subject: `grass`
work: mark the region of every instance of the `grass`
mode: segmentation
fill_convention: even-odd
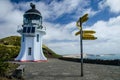
[[[0,76],[0,80],[17,80],[15,78],[11,78],[11,76],[15,70],[19,65],[20,64],[12,63],[8,63],[9,65],[7,71],[5,72],[5,76]]]
[[[42,46],[43,50],[43,54],[44,53],[46,57],[55,58],[59,58],[63,56],[57,54],[49,48],[43,44]]]

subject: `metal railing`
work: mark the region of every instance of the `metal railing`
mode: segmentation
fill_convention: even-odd
[[[35,25],[18,25],[17,30],[17,32],[22,33],[23,33],[23,27],[35,27],[35,32],[37,30],[42,31],[46,31],[46,27],[44,27],[40,25],[41,26]]]

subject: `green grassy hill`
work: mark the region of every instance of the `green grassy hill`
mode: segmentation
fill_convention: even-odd
[[[17,36],[11,36],[9,37],[8,37],[0,39],[0,44],[7,45],[20,46],[20,43],[21,37]]]
[[[12,36],[8,37],[0,39],[0,57],[2,55],[6,55],[7,56],[11,59],[12,57],[12,59],[16,57],[18,54],[20,50],[20,43],[21,37],[17,36]],[[45,45],[43,45],[43,52],[47,58],[59,58],[63,56],[57,54]]]

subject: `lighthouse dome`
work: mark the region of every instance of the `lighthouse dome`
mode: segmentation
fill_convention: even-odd
[[[37,19],[37,20],[41,18],[42,17],[40,12],[36,9],[34,4],[32,3],[30,3],[31,9],[29,9],[29,10],[25,12],[24,17],[25,18],[30,20]]]
[[[26,14],[30,14],[28,13],[32,14],[30,13],[37,14],[41,15],[41,13],[36,9],[34,4],[32,3],[30,3],[30,5],[32,9],[29,9],[29,10],[24,13]]]

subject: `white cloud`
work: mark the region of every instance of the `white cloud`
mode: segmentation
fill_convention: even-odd
[[[119,17],[115,17],[108,20],[110,21],[99,21],[93,25],[89,28],[87,29],[91,29],[96,31],[96,34],[95,34],[98,38],[97,40],[93,41],[85,42],[84,49],[85,47],[85,51],[86,53],[97,54],[106,54],[113,53],[117,54],[118,52],[120,55],[120,53],[119,49],[120,45],[117,44],[120,44],[120,36],[119,38],[120,30],[120,25],[119,27],[120,23],[119,24],[120,20],[120,16],[117,16]]]
[[[46,22],[44,22],[43,26],[46,26],[47,28],[47,32],[46,30],[47,34],[44,36],[44,41],[43,41],[46,45],[57,53],[62,54],[75,54],[79,53],[79,36],[75,36],[74,33],[75,33],[75,29],[77,29],[75,25],[75,22],[71,22],[71,23],[64,25],[66,24],[62,25],[58,24],[54,24]]]
[[[83,1],[85,0],[64,0],[59,2],[57,1],[53,1],[49,4],[46,5],[45,3],[41,2],[34,2],[36,5],[38,9],[39,10],[40,10],[42,14],[44,19],[49,19],[54,20],[60,17],[65,14],[69,14],[68,15],[71,13],[75,13],[76,15],[73,16],[74,15],[70,15],[72,16],[74,17],[72,18],[77,18],[78,16],[79,14],[79,16],[85,14],[83,13],[88,13],[88,14],[93,16],[94,15],[98,12],[96,11],[94,11],[90,8],[84,8],[88,6],[89,6],[90,3],[89,2],[91,1],[87,0]]]
[[[23,12],[19,11],[20,10],[15,9],[14,4],[13,4],[8,0],[0,0],[1,5],[0,6],[0,38],[12,35],[18,35],[16,31],[17,30],[17,26],[21,24],[22,24],[22,20],[24,20],[22,18]]]
[[[120,13],[120,5],[119,7],[120,3],[120,0],[116,0],[112,1],[110,0],[106,0],[106,5],[108,5],[109,6],[111,11],[116,13]]]
[[[95,11],[91,9],[93,8],[89,8],[84,10],[83,11],[83,15],[87,13],[88,15],[89,13],[89,17],[92,17],[93,16],[101,10]]]
[[[101,1],[101,3],[99,5],[100,9],[101,8],[109,7],[111,12],[118,13],[120,13],[120,5],[119,7],[120,3],[120,0],[113,0],[115,1],[111,0],[105,0]]]
[[[7,12],[11,12],[13,9],[13,7],[11,3],[7,0],[0,0],[0,11],[1,15],[0,13],[0,19],[4,19],[4,16],[5,18],[7,14],[10,14]]]
[[[51,9],[52,7],[53,13],[57,16],[61,16],[61,15],[66,13],[70,13],[76,9],[79,5],[81,1],[79,0],[64,0],[60,2],[53,1],[50,5]]]
[[[74,40],[77,38],[75,36],[70,33],[74,31],[75,30],[71,30],[76,28],[75,23],[75,22],[70,23],[65,25],[56,24],[48,23],[49,22],[44,22],[43,25],[44,26],[48,27],[47,28],[46,32],[47,32],[46,36],[44,38],[47,40]]]
[[[80,0],[70,0],[56,1],[52,0],[50,4],[47,4],[43,2],[39,1],[40,2],[30,1],[34,3],[35,3],[36,6],[38,10],[42,13],[43,19],[48,19],[55,20],[55,19],[60,17],[65,14],[75,13],[77,13],[75,14],[80,13],[80,10],[82,12],[84,7],[88,6],[89,4],[89,0],[84,1]],[[25,10],[25,11],[29,9],[29,3],[31,2],[20,2],[22,3],[14,4],[15,8],[23,10]]]
[[[77,42],[59,42],[53,43],[49,43],[46,45],[57,53],[62,55],[65,54],[79,54],[79,43],[78,45],[79,41],[75,41]]]

